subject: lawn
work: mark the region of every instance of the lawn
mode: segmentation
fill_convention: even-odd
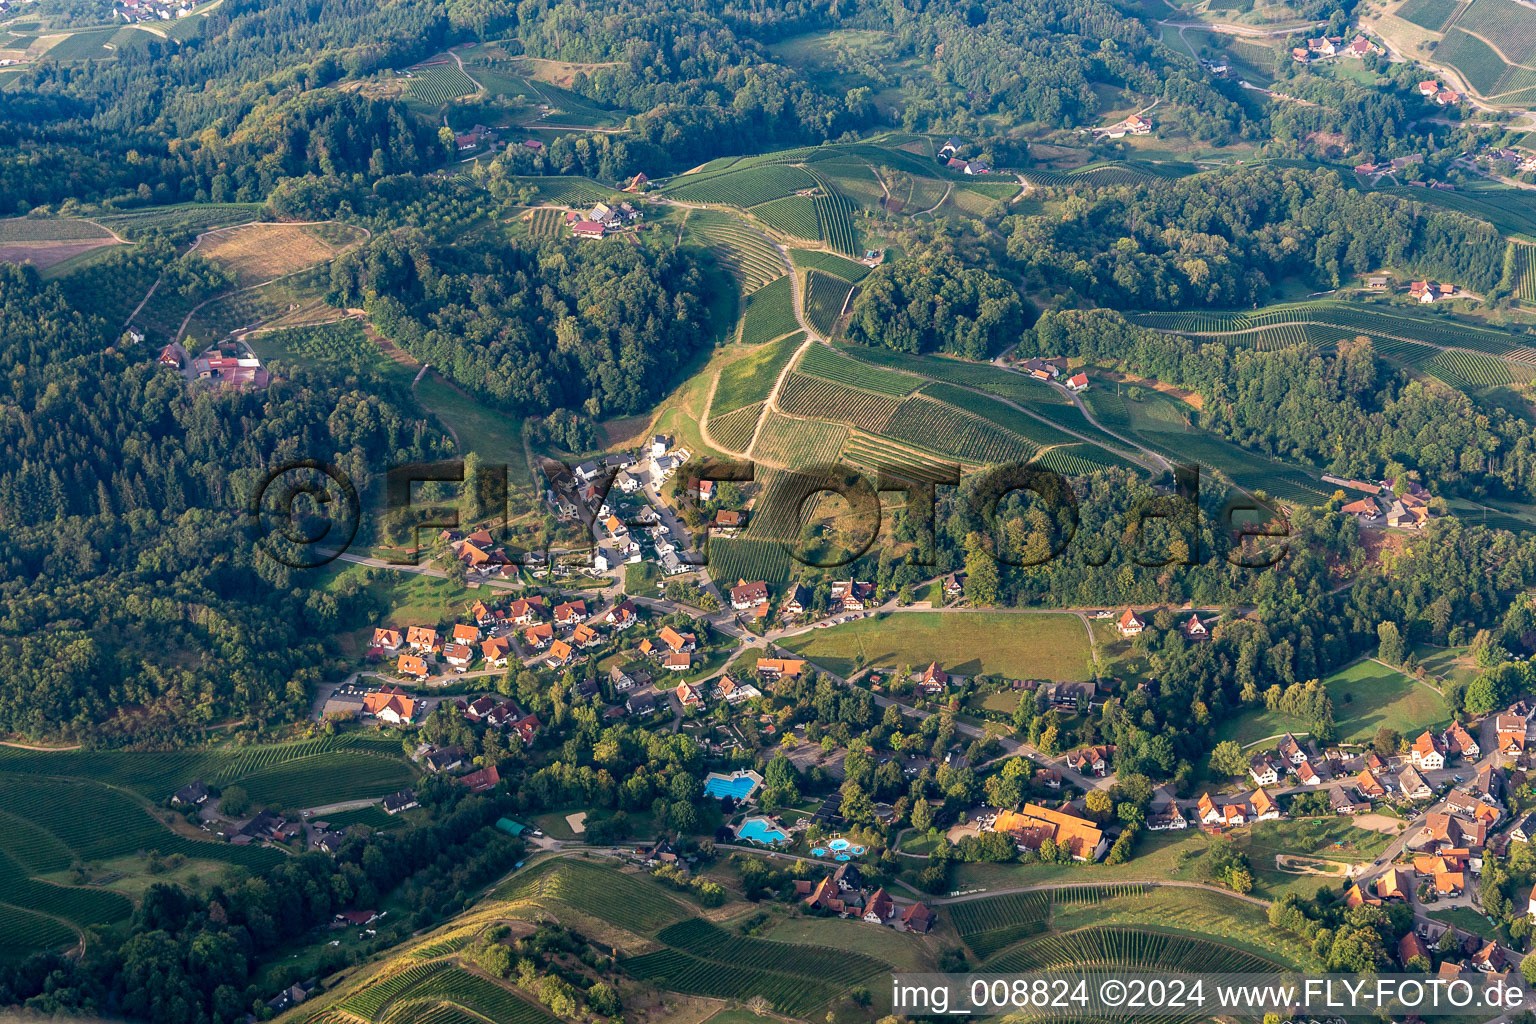
[[[885,961],[901,970],[920,971],[933,970],[936,944],[931,946],[933,940],[883,927],[872,927],[858,920],[794,916],[774,925],[762,934],[765,939],[797,944],[829,947],[863,953]]]
[[[1413,645],[1411,649],[1412,654],[1431,677],[1456,680],[1464,684],[1470,684],[1479,672],[1470,655],[1470,649],[1466,647],[1444,648],[1422,643]]]
[[[428,625],[459,620],[467,621],[466,609],[480,596],[476,589],[459,587],[445,579],[415,573],[381,569],[373,571],[374,580],[363,585],[377,605],[385,609],[374,622],[365,623],[358,630],[339,635],[343,652],[353,657],[360,656],[368,645],[375,625],[388,623],[400,628],[415,624]],[[326,574],[316,579],[323,589],[336,589],[347,579],[361,580],[370,571],[364,566],[338,561],[314,572]]]
[[[1428,727],[1438,728],[1449,724],[1451,716],[1443,698],[1430,686],[1415,682],[1397,670],[1371,660],[1361,660],[1329,677],[1324,682],[1333,699],[1338,738],[1341,742],[1360,742],[1370,739],[1381,726],[1388,726],[1407,736],[1413,736]],[[1245,714],[1224,724],[1218,734],[1218,739],[1235,739],[1247,746],[1288,731],[1301,732],[1307,729],[1306,722],[1281,713],[1264,710]]]
[[[994,674],[1010,677],[1076,681],[1092,678],[1092,661],[1088,639],[1080,621],[1071,615],[994,612],[905,612],[887,614],[821,630],[814,630],[786,640],[783,646],[843,676],[855,670],[855,658],[862,652],[865,666],[893,669],[904,663],[917,668],[936,660],[945,670],[959,675]]]
[[[1433,919],[1448,923],[1461,930],[1472,934],[1487,936],[1493,931],[1494,927],[1486,917],[1469,907],[1453,907],[1441,909],[1427,909],[1427,916]]]
[[[518,421],[477,401],[445,381],[431,370],[414,386],[418,401],[452,431],[462,450],[475,452],[489,464],[507,466],[509,485],[530,488],[532,480],[522,442],[521,426]]]

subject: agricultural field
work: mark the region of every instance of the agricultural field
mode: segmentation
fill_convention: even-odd
[[[1459,390],[1470,391],[1513,383],[1515,378],[1511,370],[1511,364],[1488,356],[1456,350],[1444,350],[1437,353],[1420,367],[1424,372]],[[1536,368],[1526,368],[1521,377],[1527,382],[1531,380]]]
[[[881,433],[901,404],[897,398],[862,391],[824,379],[793,373],[786,381],[778,399],[779,407],[787,414],[820,421],[843,423],[871,433]]]
[[[744,295],[750,295],[786,273],[781,254],[760,231],[731,214],[713,210],[693,210],[688,213],[685,230],[700,244],[708,248],[737,281]]]
[[[387,369],[390,363],[374,342],[367,337],[361,324],[351,319],[332,323],[261,332],[251,339],[254,349],[270,358],[289,359],[301,365],[340,367],[352,372],[359,372],[370,369]]]
[[[831,337],[852,288],[850,284],[840,278],[815,270],[806,270],[805,315],[810,325],[824,337]]]
[[[829,188],[829,194],[815,198],[815,205],[820,223],[820,236],[837,252],[850,257],[857,257],[862,253],[858,233],[853,220],[854,208],[852,202],[844,195]]]
[[[745,299],[738,341],[745,345],[760,345],[800,330],[794,307],[793,281],[786,275],[749,294]]]
[[[641,936],[651,936],[664,927],[689,917],[692,909],[676,901],[656,883],[641,875],[624,873],[575,858],[562,858],[545,862],[507,879],[493,894],[495,898],[512,902],[525,901],[562,904]]]
[[[1512,271],[1512,287],[1516,298],[1522,302],[1536,303],[1536,246],[1530,245],[1512,244],[1511,249]]]
[[[932,399],[917,395],[905,400],[890,420],[883,433],[897,440],[909,443],[930,452],[949,456],[974,464],[996,464],[1028,461],[1036,452],[1036,447],[1011,431],[999,427],[993,422]]]
[[[884,437],[875,437],[855,431],[848,438],[840,455],[840,462],[873,474],[882,474],[916,482],[958,482],[960,475],[960,463],[940,459]]]
[[[1470,8],[1447,33],[1435,52],[1435,61],[1455,68],[1478,94],[1491,97],[1536,86],[1536,82],[1528,68],[1507,63],[1486,42],[1459,27],[1471,13]],[[1518,5],[1504,0],[1503,6],[1518,10]],[[1536,12],[1526,11],[1535,21]],[[1525,46],[1517,43],[1523,51]]]
[[[42,271],[106,246],[118,244],[111,231],[88,220],[29,218],[0,219],[0,262],[29,263]]]
[[[786,235],[814,241],[822,238],[815,200],[804,196],[789,196],[750,208],[750,213],[769,227]]]
[[[1062,681],[1079,681],[1092,678],[1091,646],[1083,623],[1073,615],[975,611],[971,612],[898,612],[860,620],[787,638],[781,645],[843,676],[856,669],[855,655],[863,654],[863,666],[890,671],[905,663],[919,668],[935,660],[948,672],[963,675],[983,674]]]
[[[1062,969],[1100,969],[1251,973],[1265,973],[1280,970],[1280,963],[1211,940],[1155,931],[1147,928],[1090,927],[1068,932],[1055,932],[1024,941],[987,963],[991,972],[1016,973]]]
[[[816,345],[808,349],[797,366],[796,371],[864,390],[894,397],[906,397],[924,383],[915,377],[882,369],[850,358],[825,345]]]
[[[947,383],[937,382],[923,386],[921,394],[985,419],[1001,428],[1019,436],[1037,446],[1045,446],[1075,443],[1078,439],[999,401]]]
[[[1521,237],[1528,241],[1536,241],[1536,193],[1488,181],[1476,181],[1454,191],[1422,189],[1404,185],[1373,190],[1427,206],[1436,206],[1488,220],[1504,235]]]
[[[360,229],[338,224],[302,225],[260,223],[222,229],[203,235],[196,246],[199,253],[213,260],[235,275],[239,287],[249,287],[330,260],[366,237]]]
[[[835,350],[856,360],[877,366],[919,375],[934,380],[982,390],[1019,403],[1033,406],[1043,403],[1070,404],[1067,396],[1058,389],[1018,372],[991,365],[940,356],[913,355],[879,347],[836,342]]]
[[[523,187],[533,187],[537,201],[558,206],[583,210],[614,198],[615,190],[586,177],[578,176],[552,176],[513,176],[508,178],[509,186],[512,190],[520,192]]]
[[[725,579],[762,579],[775,586],[783,586],[797,577],[804,567],[792,557],[790,544],[776,540],[760,540],[741,538],[712,538],[709,542],[710,575]]]
[[[727,364],[720,372],[710,409],[711,417],[724,415],[747,406],[766,400],[780,374],[804,339],[803,333],[794,333],[777,341],[760,347]]]
[[[528,225],[529,234],[534,237],[560,237],[564,232],[565,216],[562,210],[551,208],[538,208],[531,211],[526,218]]]
[[[1416,682],[1395,669],[1371,660],[1362,660],[1335,673],[1323,682],[1333,700],[1339,742],[1362,742],[1370,739],[1380,727],[1387,726],[1412,737],[1428,727],[1440,728],[1449,724],[1451,716],[1443,698],[1432,686]],[[1244,746],[1287,732],[1304,732],[1307,727],[1304,722],[1281,713],[1260,709],[1244,713],[1224,723],[1218,731],[1218,739],[1235,739]]]
[[[389,1024],[471,1024],[483,1018],[501,1024],[554,1024],[558,1019],[541,1007],[521,997],[508,987],[458,967],[452,966],[431,973],[422,980],[397,994],[388,1014]],[[461,1014],[451,1017],[444,1012],[454,1013],[459,1007],[479,1016]]]
[[[790,259],[795,269],[813,269],[839,277],[851,283],[856,283],[864,278],[872,268],[862,263],[820,250],[790,249]]]
[[[1442,33],[1457,13],[1464,9],[1465,5],[1457,0],[1407,0],[1394,12],[1395,16],[1436,33]]]
[[[708,426],[711,437],[728,451],[738,453],[745,453],[750,444],[763,408],[763,402],[758,402],[718,417],[711,413]]]
[[[967,947],[982,960],[1025,938],[1047,931],[1054,906],[1095,906],[1107,899],[1144,894],[1148,887],[1135,883],[1121,885],[1099,886],[1075,886],[1010,894],[958,903],[948,908],[951,922]]]
[[[195,233],[215,228],[257,220],[263,215],[265,208],[262,204],[201,204],[189,203],[137,209],[100,215],[94,220],[128,239],[138,239],[151,232],[179,233],[184,232]]]
[[[679,202],[742,207],[750,207],[816,188],[818,183],[815,178],[800,168],[777,164],[767,164],[711,175],[684,175],[662,190],[664,195]]]
[[[760,430],[752,453],[753,457],[768,463],[790,468],[804,468],[835,463],[848,429],[841,424],[789,418],[770,411]],[[754,527],[751,533],[758,534]]]
[[[460,97],[474,94],[477,90],[475,84],[466,73],[450,60],[446,59],[440,62],[415,66],[411,70],[409,85],[411,98],[421,103],[435,107],[442,106]]]
[[[1536,56],[1536,9],[1506,0],[1473,0],[1455,22],[1455,27],[1494,42],[1508,60],[1516,64],[1531,65]]]

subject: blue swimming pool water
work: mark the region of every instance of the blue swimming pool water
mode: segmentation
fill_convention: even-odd
[[[834,859],[841,862],[845,862],[851,860],[850,854],[844,853],[840,853],[835,855]]]
[[[743,800],[751,794],[756,787],[756,781],[749,776],[721,777],[708,778],[703,789],[706,795],[718,799],[729,797],[737,801]]]
[[[847,849],[851,845],[846,839],[834,839],[828,844],[830,849],[834,851],[842,851]]]
[[[856,845],[851,848],[851,852],[855,855],[863,855],[865,852],[865,847]]]
[[[774,827],[764,818],[752,818],[744,822],[738,831],[738,838],[769,844],[786,840],[790,837],[782,830]]]
[[[811,850],[811,854],[816,857],[822,857],[826,855],[827,851],[825,848],[818,847]]]

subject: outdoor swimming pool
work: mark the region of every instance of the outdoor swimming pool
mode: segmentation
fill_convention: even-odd
[[[841,852],[847,850],[851,844],[845,839],[838,838],[831,840],[827,847],[835,852]]]
[[[762,817],[755,817],[745,820],[737,831],[738,839],[750,840],[767,845],[785,841],[789,839],[788,833],[774,826],[770,819]]]
[[[761,782],[761,777],[750,771],[741,771],[728,775],[710,773],[706,778],[704,784],[705,795],[718,799],[731,798],[738,802],[748,798]]]
[[[822,857],[826,855],[827,851],[825,848],[819,847],[811,849],[811,854],[816,857]]]

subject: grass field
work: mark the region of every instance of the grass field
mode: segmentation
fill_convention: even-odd
[[[1325,685],[1333,700],[1339,741],[1358,742],[1370,739],[1381,726],[1388,726],[1407,736],[1415,736],[1425,728],[1449,725],[1451,715],[1443,699],[1432,687],[1415,682],[1396,670],[1371,660],[1362,660],[1325,679]],[[1218,731],[1218,739],[1235,739],[1245,745],[1289,731],[1306,731],[1306,723],[1279,712],[1262,710],[1246,713],[1224,724]]]
[[[803,334],[795,333],[750,352],[721,369],[710,410],[711,417],[722,415],[766,399],[780,373],[804,338]]]
[[[509,901],[527,900],[560,903],[641,936],[650,936],[665,927],[683,920],[690,915],[690,909],[674,899],[656,883],[643,876],[624,873],[575,858],[564,858],[545,862],[512,877],[494,892],[495,897]]]
[[[855,656],[862,651],[865,665],[890,670],[904,663],[920,668],[935,660],[947,671],[961,675],[983,674],[1077,682],[1092,677],[1090,644],[1080,621],[1067,614],[1022,614],[980,611],[960,613],[918,612],[894,613],[809,632],[787,639],[781,645],[843,676],[855,670]]]

